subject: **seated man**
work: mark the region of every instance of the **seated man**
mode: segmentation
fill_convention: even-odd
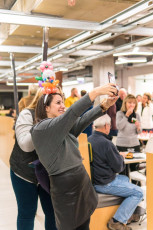
[[[129,182],[129,177],[122,175],[116,175],[116,173],[120,173],[124,168],[124,153],[119,153],[115,145],[109,140],[108,135],[110,131],[110,127],[111,119],[106,113],[105,115],[95,120],[94,124],[95,130],[91,136],[88,139],[92,146],[93,154],[93,181],[96,192],[99,193],[109,194],[117,196],[125,197],[125,198],[116,212],[112,219],[109,220],[107,227],[112,230],[131,230],[132,228],[126,225],[129,219],[135,221],[136,221],[135,217],[134,212],[137,206],[143,197],[143,193],[141,188]]]

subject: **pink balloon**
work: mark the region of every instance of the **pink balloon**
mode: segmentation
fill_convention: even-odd
[[[43,72],[45,68],[45,66],[41,64],[40,67],[40,68]]]
[[[46,64],[47,66],[47,61],[43,61],[41,64],[45,66]]]
[[[49,66],[51,66],[53,64],[50,62],[48,60],[46,64]]]
[[[51,70],[53,70],[53,66],[51,66],[47,67]]]

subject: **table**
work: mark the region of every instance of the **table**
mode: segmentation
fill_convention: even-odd
[[[138,163],[146,162],[146,154],[144,153],[133,153],[133,159],[126,159],[124,160],[125,164]]]
[[[138,152],[140,153],[133,153],[133,159],[124,159],[124,163],[126,164],[126,169],[125,170],[127,171],[125,172],[128,177],[129,177],[130,171],[130,164],[135,163],[146,163],[146,154],[144,153]]]

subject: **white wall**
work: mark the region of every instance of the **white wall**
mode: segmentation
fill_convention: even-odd
[[[153,92],[153,77],[152,75],[148,75],[142,76],[143,75],[139,76],[133,77],[128,77],[128,93],[134,94],[135,96],[139,94],[143,95],[146,92],[148,92],[152,94]]]
[[[135,93],[136,95],[139,94],[143,95],[145,92],[148,92],[152,94],[153,90],[153,79],[147,79],[145,83],[144,80],[142,80],[136,79],[135,89]]]

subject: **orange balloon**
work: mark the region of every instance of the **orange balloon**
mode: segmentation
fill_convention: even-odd
[[[53,83],[47,82],[46,83],[42,83],[42,86],[46,88],[47,87],[52,88],[53,87],[52,84]]]

